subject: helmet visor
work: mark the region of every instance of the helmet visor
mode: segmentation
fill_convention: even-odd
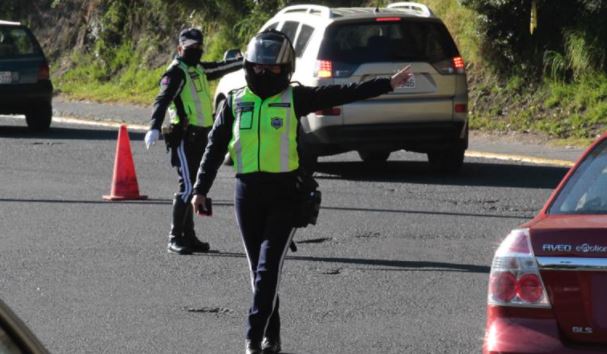
[[[249,42],[245,59],[250,63],[272,65],[278,65],[291,63],[293,60],[293,52],[290,43],[286,39],[276,35],[266,35],[264,36],[256,36]]]

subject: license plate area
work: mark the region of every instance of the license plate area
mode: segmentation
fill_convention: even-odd
[[[0,71],[0,84],[10,84],[14,82],[18,82],[19,80],[19,73],[17,72],[4,71]]]
[[[397,89],[415,89],[416,87],[416,79],[415,75],[412,75],[409,79],[408,81],[397,87]],[[391,75],[378,75],[374,77],[377,78],[386,78],[390,79],[391,77]]]

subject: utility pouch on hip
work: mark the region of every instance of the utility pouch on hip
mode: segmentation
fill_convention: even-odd
[[[162,132],[165,143],[168,149],[173,149],[178,147],[183,137],[183,128],[181,125],[171,124],[172,125],[162,127]]]
[[[304,228],[311,224],[315,226],[319,214],[322,197],[321,193],[318,189],[318,184],[311,174],[300,171],[296,178],[296,186],[298,198],[296,213],[293,220],[293,227],[298,228]]]

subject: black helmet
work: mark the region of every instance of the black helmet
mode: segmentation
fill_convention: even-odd
[[[248,45],[244,60],[245,76],[248,86],[254,93],[263,98],[277,94],[287,88],[295,68],[295,53],[292,45],[288,37],[281,32],[274,30],[270,30],[259,33],[251,39]],[[252,69],[255,64],[262,65],[279,65],[281,69],[279,74],[268,71],[257,73]]]
[[[186,28],[180,32],[179,37],[179,45],[185,48],[191,45],[198,45],[202,46],[203,42],[203,34],[199,29],[195,28]]]

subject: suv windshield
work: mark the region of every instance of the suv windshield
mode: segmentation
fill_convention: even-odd
[[[34,41],[33,37],[25,28],[19,27],[0,27],[0,58],[11,58],[34,55],[40,55],[40,49]]]
[[[397,21],[383,22],[379,21],[338,23],[328,28],[318,59],[357,64],[372,62],[420,61],[433,63],[452,58],[459,55],[457,49],[444,25],[440,22],[422,21],[414,21],[401,19]]]

